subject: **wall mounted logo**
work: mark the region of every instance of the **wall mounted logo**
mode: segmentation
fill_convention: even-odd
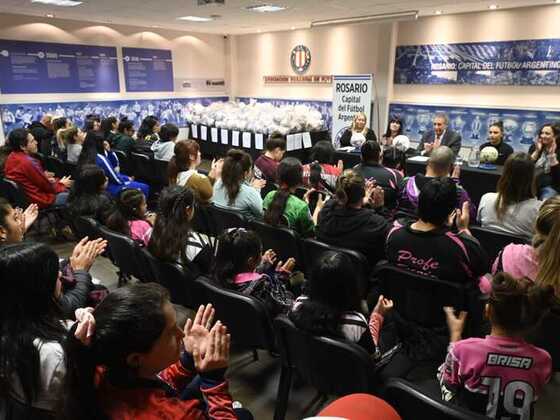
[[[310,49],[303,45],[298,45],[292,49],[290,60],[291,66],[295,73],[300,74],[304,74],[309,68],[311,61],[311,54]]]

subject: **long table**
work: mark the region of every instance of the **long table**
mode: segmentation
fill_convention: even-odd
[[[503,166],[497,166],[496,169],[489,170],[471,167],[467,166],[466,161],[462,166],[461,170],[460,181],[461,185],[466,189],[470,196],[472,201],[478,205],[482,196],[483,195],[488,192],[495,192],[496,190],[497,184],[503,170]],[[421,162],[408,159],[406,163],[406,175],[411,176],[415,175],[418,173],[424,173],[426,168],[426,162]]]

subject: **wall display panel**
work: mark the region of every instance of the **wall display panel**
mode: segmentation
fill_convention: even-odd
[[[172,54],[171,50],[135,48],[128,48],[124,47],[122,50],[126,91],[131,92],[161,92],[174,90],[173,79],[173,69]]]
[[[542,39],[512,41],[398,46],[396,50],[394,78],[394,84],[428,84],[432,85],[447,84],[556,86],[560,84],[560,39]]]
[[[108,92],[119,92],[119,84],[117,54],[116,48],[112,47],[36,42],[5,40],[0,40],[0,94],[73,93]]]
[[[534,141],[541,126],[545,123],[555,123],[560,122],[560,111],[541,111],[506,109],[442,106],[437,106],[391,103],[389,109],[389,114],[398,116],[403,120],[404,132],[413,142],[419,142],[421,137],[424,132],[432,129],[432,122],[436,113],[443,112],[448,116],[450,127],[462,135],[462,147],[472,147],[477,146],[487,141],[487,131],[490,124],[499,120],[504,123],[504,135],[505,141],[518,151],[526,151]]]
[[[139,100],[96,101],[17,104],[0,104],[0,115],[2,119],[3,127],[6,134],[15,128],[24,127],[37,120],[44,114],[48,113],[54,116],[64,116],[70,118],[79,128],[84,125],[86,114],[97,114],[103,117],[111,116],[126,117],[138,128],[142,120],[149,115],[156,115],[162,124],[167,123],[173,123],[182,128],[187,127],[186,114],[186,106],[191,103],[198,103],[207,106],[216,101],[227,101],[228,97],[199,97],[197,98],[182,98]]]

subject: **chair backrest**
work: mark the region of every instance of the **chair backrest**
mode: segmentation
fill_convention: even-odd
[[[60,159],[54,156],[47,156],[45,159],[45,165],[47,170],[54,173],[56,177],[60,178],[66,175],[64,162]]]
[[[316,336],[298,328],[285,316],[279,316],[274,321],[274,328],[283,366],[296,370],[307,383],[313,386],[321,393],[331,395],[343,395],[354,393],[371,391],[374,375],[374,367],[371,357],[365,349],[354,343],[322,336]]]
[[[378,280],[381,287],[381,293],[385,296],[394,300],[397,304],[399,314],[406,320],[413,321],[419,325],[426,327],[442,327],[446,325],[445,315],[442,309],[445,306],[452,306],[458,309],[468,309],[468,301],[465,288],[462,284],[449,282],[412,273],[408,271],[391,265],[383,261],[375,267],[373,276]]]
[[[384,399],[396,410],[403,420],[429,419],[452,420],[480,420],[487,419],[487,417],[458,406],[445,402],[440,399],[435,399],[421,392],[419,388],[407,381],[402,379],[393,378],[388,381],[384,389]]]
[[[196,288],[196,294],[201,304],[212,303],[216,311],[215,319],[220,319],[227,327],[235,343],[241,346],[256,349],[265,349],[271,352],[275,351],[274,335],[272,327],[272,320],[264,304],[258,299],[225,289],[215,284],[213,280],[204,276],[200,276],[195,280]]]
[[[155,177],[155,173],[153,163],[153,159],[149,156],[145,154],[133,152],[129,155],[132,161],[133,169],[134,173],[133,174],[138,180],[147,182],[149,183],[153,181]]]
[[[141,263],[138,258],[138,254],[136,248],[140,246],[132,240],[130,237],[113,231],[101,225],[99,228],[103,236],[108,242],[109,251],[113,261],[122,273],[135,276],[135,277],[140,278],[144,275],[141,270]]]
[[[555,308],[546,314],[540,324],[529,335],[527,341],[547,351],[550,355],[552,359],[553,370],[556,372],[560,371],[560,337],[557,332],[560,327],[560,308]]]
[[[101,233],[100,224],[96,220],[90,217],[81,216],[77,216],[72,218],[72,227],[75,229],[79,239],[80,239],[86,236],[91,240],[102,238],[104,237],[102,231]]]
[[[15,181],[5,178],[0,178],[0,197],[4,198],[14,207],[18,207],[24,209],[27,207],[28,203],[27,197],[23,191],[20,187]]]
[[[244,216],[233,210],[226,209],[218,207],[212,204],[206,208],[215,227],[216,234],[219,235],[223,230],[236,227],[243,228],[247,228],[247,222]]]
[[[133,174],[134,171],[130,157],[128,156],[126,152],[122,151],[123,150],[112,149],[117,156],[119,160],[120,169],[121,173],[129,175]]]
[[[521,244],[525,244],[529,242],[526,238],[501,232],[487,228],[476,226],[471,226],[469,228],[474,237],[479,241],[488,255],[490,261],[492,264],[501,250],[510,243]]]
[[[306,262],[306,273],[309,274],[311,268],[311,264],[319,259],[325,252],[332,251],[342,253],[348,256],[351,260],[358,276],[358,284],[363,297],[365,297],[368,288],[367,284],[370,270],[368,262],[366,257],[358,251],[335,247],[314,239],[305,239],[301,241],[303,256]]]
[[[164,187],[169,184],[168,175],[168,166],[169,162],[163,160],[155,159],[153,160],[154,168],[154,180],[159,186]]]
[[[253,220],[249,222],[249,227],[257,233],[263,245],[263,250],[272,249],[276,252],[278,259],[285,262],[288,258],[292,257],[296,259],[297,267],[304,271],[304,261],[300,247],[300,239],[298,234],[293,230],[283,227],[270,225],[260,221]]]
[[[64,175],[66,176],[70,176],[74,179],[76,179],[77,175],[78,168],[77,164],[66,161],[65,163],[64,161]]]

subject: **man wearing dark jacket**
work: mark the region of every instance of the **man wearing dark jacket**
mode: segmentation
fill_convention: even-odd
[[[421,155],[430,156],[433,150],[437,149],[440,146],[447,146],[452,150],[455,156],[457,156],[461,148],[462,138],[458,132],[451,130],[448,126],[448,118],[444,113],[439,113],[435,115],[433,122],[433,130],[425,132],[421,139],[420,143],[417,150]]]
[[[52,144],[51,144],[54,134],[52,124],[52,116],[48,114],[44,114],[40,121],[35,121],[30,124],[28,128],[31,133],[34,137],[38,144],[38,148],[39,152],[45,156],[50,156],[52,153]]]

